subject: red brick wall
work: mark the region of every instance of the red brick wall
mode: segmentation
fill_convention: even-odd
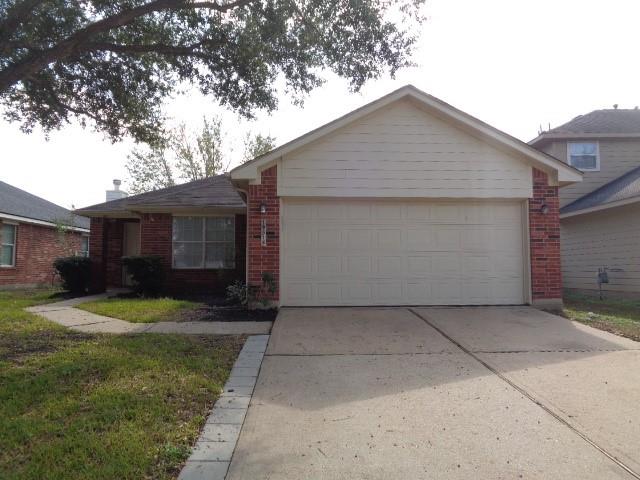
[[[250,185],[248,189],[248,213],[249,217],[248,226],[248,285],[262,286],[262,274],[267,272],[272,274],[279,285],[279,262],[280,240],[279,236],[280,228],[279,199],[277,195],[277,167],[275,166],[261,172],[261,185]],[[261,245],[261,222],[264,217],[267,223],[267,237],[266,246]],[[266,295],[272,301],[277,303],[279,298],[279,290],[272,296]],[[267,209],[266,214],[261,214],[260,207],[264,203]]]
[[[547,174],[533,168],[533,197],[529,201],[530,258],[531,262],[531,283],[533,304],[554,301],[561,302],[562,296],[560,249],[560,232],[558,186],[549,186]],[[544,202],[548,207],[548,213],[544,214],[540,211]]]
[[[97,292],[104,291],[105,287],[106,273],[106,263],[104,262],[106,255],[104,236],[105,226],[106,220],[102,218],[91,218],[90,230],[89,251],[91,262],[91,291]]]
[[[227,286],[236,280],[245,280],[246,215],[235,215],[236,269],[172,269],[172,216],[168,214],[153,214],[144,214],[141,219],[141,255],[157,255],[163,257],[166,273],[167,290],[172,291],[202,291],[215,294],[224,295]]]
[[[16,234],[16,259],[14,267],[0,267],[0,286],[30,286],[46,284],[50,285],[55,280],[53,263],[56,258],[75,254],[81,249],[81,233],[67,232],[62,239],[56,228],[23,223],[18,223]]]

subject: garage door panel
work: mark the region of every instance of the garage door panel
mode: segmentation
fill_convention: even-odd
[[[407,248],[411,251],[427,251],[433,249],[435,245],[435,241],[434,237],[435,233],[432,227],[407,227]]]
[[[346,244],[347,249],[370,249],[372,245],[372,241],[373,233],[370,228],[363,228],[359,229],[346,229],[346,236],[347,239]]]
[[[300,224],[288,229],[285,234],[285,244],[288,249],[299,250],[308,250],[312,248],[313,244],[313,231],[304,224]]]
[[[347,217],[349,221],[367,221],[367,222],[371,220],[371,205],[367,203],[358,202],[356,203],[349,203],[346,207]]]
[[[343,242],[342,235],[343,232],[339,229],[335,228],[324,228],[320,227],[317,231],[316,238],[316,244],[318,249],[333,249],[341,247]]]
[[[316,286],[317,297],[316,297],[319,304],[330,305],[338,305],[342,303],[341,290],[340,284],[336,283],[318,283]]]
[[[402,256],[383,256],[377,258],[376,267],[376,273],[382,276],[389,276],[398,278],[402,278],[405,270],[404,259]]]
[[[522,207],[521,201],[468,203],[408,201],[324,200],[295,200],[283,199],[282,305],[430,305],[505,304],[524,303],[524,281]]]
[[[339,256],[335,256],[319,255],[317,258],[317,271],[319,275],[339,275],[342,271],[342,258]]]
[[[419,256],[414,255],[407,258],[407,269],[408,277],[425,277],[432,272],[432,261],[431,256],[427,255],[423,255]]]
[[[348,275],[352,276],[354,279],[363,278],[368,278],[372,271],[371,265],[372,261],[372,257],[364,255],[348,255],[346,258],[346,268],[344,272]]]
[[[375,247],[379,249],[393,249],[397,248],[402,245],[403,241],[402,229],[398,228],[399,229],[381,229],[375,231]]]
[[[285,258],[284,266],[286,271],[291,274],[297,276],[306,276],[310,277],[313,273],[313,257],[304,255],[290,255]]]

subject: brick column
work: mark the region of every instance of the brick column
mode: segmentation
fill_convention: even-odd
[[[90,223],[89,255],[91,262],[91,281],[90,290],[93,292],[101,292],[105,290],[106,286],[106,247],[104,226],[105,224],[105,219],[92,217]]]
[[[247,254],[248,268],[248,277],[247,281],[250,286],[262,286],[262,274],[271,273],[276,281],[277,289],[274,295],[268,295],[268,299],[277,304],[279,300],[279,279],[280,225],[279,199],[277,195],[277,167],[275,166],[261,172],[261,185],[250,185],[248,189],[247,209],[248,213],[248,228],[247,232],[248,242]],[[261,232],[262,219],[266,220],[266,245],[262,245]],[[266,214],[261,214],[261,208],[262,203],[266,206]]]
[[[529,198],[529,222],[532,304],[544,308],[558,308],[562,306],[562,289],[560,247],[560,231],[559,208],[558,187],[549,185],[547,174],[533,168],[533,198]],[[546,214],[541,211],[543,205],[547,206],[548,210]]]
[[[171,269],[172,241],[172,215],[167,213],[146,213],[141,216],[140,223],[141,223],[140,232],[140,255],[148,255],[159,256],[163,258],[163,265],[167,272]]]

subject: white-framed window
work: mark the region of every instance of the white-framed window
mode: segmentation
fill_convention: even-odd
[[[583,171],[600,171],[599,145],[598,142],[568,142],[567,148],[568,162],[571,166]]]
[[[172,263],[174,269],[235,269],[235,216],[173,216],[172,251]]]
[[[16,248],[16,240],[17,224],[3,223],[0,232],[0,267],[11,267],[15,266]]]
[[[79,256],[85,257],[89,257],[89,236],[85,235],[81,236],[80,250],[78,253]]]

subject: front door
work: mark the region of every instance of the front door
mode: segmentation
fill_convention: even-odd
[[[123,239],[123,256],[131,256],[140,254],[140,224],[137,222],[124,222]],[[123,266],[123,286],[132,286],[132,282],[131,275],[126,271],[126,267]]]

